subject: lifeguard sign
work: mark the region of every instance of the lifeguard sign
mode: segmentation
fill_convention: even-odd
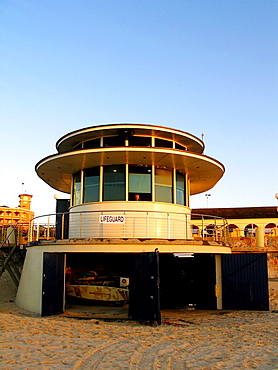
[[[99,218],[99,223],[125,223],[125,216],[121,215],[101,215]]]

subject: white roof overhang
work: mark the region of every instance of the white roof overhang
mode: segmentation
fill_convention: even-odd
[[[151,147],[145,148],[125,147],[109,148],[86,149],[58,154],[47,157],[39,162],[36,166],[36,171],[39,177],[55,189],[63,192],[70,193],[71,188],[72,174],[80,170],[101,165],[112,165],[127,164],[154,165],[177,170],[187,173],[190,179],[190,191],[191,195],[207,191],[215,185],[223,175],[225,170],[223,165],[219,162],[207,156],[201,154],[172,149],[158,148]]]
[[[64,136],[57,141],[56,145],[58,152],[62,153],[72,150],[74,146],[84,141],[91,140],[95,138],[107,136],[119,136],[119,130],[128,129],[134,130],[134,136],[152,136],[175,141],[187,147],[189,151],[200,153],[202,153],[204,149],[204,144],[202,140],[188,133],[175,129],[152,125],[129,123],[113,123],[115,124],[110,124],[85,128],[69,133]]]

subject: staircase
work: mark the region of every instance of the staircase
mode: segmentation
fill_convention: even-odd
[[[6,237],[1,240],[0,249],[0,277],[6,270],[10,274],[11,278],[16,286],[18,287],[20,279],[21,273],[22,268],[25,256],[25,248],[21,250],[17,242],[16,233],[16,227],[9,227],[7,234],[6,232]]]

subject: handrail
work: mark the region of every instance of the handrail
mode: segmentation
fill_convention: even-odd
[[[107,209],[95,211],[90,210],[78,212],[77,211],[46,214],[41,216],[37,216],[30,220],[28,242],[40,240],[38,239],[55,240],[56,238],[57,217],[61,216],[60,220],[61,234],[59,239],[64,239],[65,221],[67,215],[71,221],[70,230],[74,221],[75,232],[76,236],[69,236],[69,238],[90,238],[94,237],[103,238],[111,237],[116,238],[144,238],[151,239],[155,238],[168,239],[179,239],[190,240],[195,239],[195,235],[192,236],[192,226],[201,223],[200,233],[201,240],[211,240],[219,242],[227,242],[227,230],[228,222],[224,218],[217,216],[171,212],[134,210],[116,210]],[[97,220],[97,215],[114,214],[118,213],[123,214],[127,221],[120,232],[112,234],[107,233],[107,225],[102,224]],[[212,220],[213,224],[207,224],[207,220]],[[40,236],[40,231],[45,234]],[[77,215],[79,217],[74,219]]]
[[[228,233],[227,230],[228,226],[228,222],[227,219],[223,218],[224,217],[202,214],[191,213],[191,226],[198,226],[198,218],[201,218],[201,227],[202,228],[194,229],[201,233],[200,234],[199,236],[203,239],[201,240],[205,240],[209,237],[213,237],[216,238],[216,241],[220,241],[227,242]],[[217,225],[217,220],[223,222],[223,224],[221,225]],[[205,219],[211,223],[207,224],[205,223]],[[221,231],[222,235],[218,235]],[[193,227],[192,230],[194,230]]]

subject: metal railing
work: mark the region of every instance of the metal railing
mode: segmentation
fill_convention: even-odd
[[[228,234],[227,220],[223,218],[209,215],[189,214],[149,211],[119,211],[90,211],[50,214],[36,217],[31,220],[29,228],[28,238],[28,242],[43,240],[68,239],[93,238],[120,238],[127,239],[131,238],[142,239],[172,239],[212,241],[226,243]]]

